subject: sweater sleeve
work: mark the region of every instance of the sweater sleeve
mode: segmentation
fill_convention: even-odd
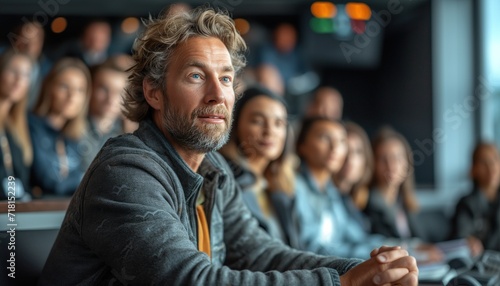
[[[165,174],[170,174],[161,165],[149,160],[145,164],[142,155],[127,155],[125,161],[115,159],[101,164],[93,170],[88,185],[84,186],[85,197],[82,203],[82,215],[83,219],[80,229],[83,239],[90,249],[110,267],[114,277],[124,284],[160,285],[340,285],[340,276],[360,261],[320,257],[288,249],[278,242],[270,239],[258,226],[244,206],[236,190],[230,191],[224,214],[225,240],[228,246],[227,252],[228,262],[235,268],[211,266],[209,257],[198,250],[185,226],[187,218],[180,192],[175,190],[171,180],[165,180]],[[258,239],[250,239],[253,235]]]

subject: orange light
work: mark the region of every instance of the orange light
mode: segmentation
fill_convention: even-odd
[[[370,7],[366,4],[364,3],[350,2],[345,5],[346,12],[351,19],[356,20],[361,20],[366,21],[370,19],[371,15],[371,11]]]
[[[248,21],[242,18],[238,18],[234,20],[234,23],[237,30],[239,31],[240,35],[244,35],[248,33],[250,29],[250,25]]]
[[[311,14],[317,18],[332,18],[336,16],[337,10],[336,6],[333,3],[329,2],[314,2],[311,6]]]
[[[63,17],[58,17],[54,19],[51,24],[51,30],[55,33],[60,33],[64,31],[67,27],[67,20]]]
[[[131,34],[135,32],[139,29],[139,24],[140,26],[139,20],[135,17],[129,17],[125,19],[124,19],[121,25],[121,28],[123,32],[127,34]]]

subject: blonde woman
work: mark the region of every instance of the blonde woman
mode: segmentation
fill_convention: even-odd
[[[30,193],[29,182],[29,170],[32,160],[32,151],[31,142],[29,136],[26,113],[30,83],[30,73],[33,63],[31,59],[27,54],[16,52],[9,50],[0,55],[0,158],[1,162],[0,167],[0,178],[2,181],[2,191],[0,194],[0,199],[6,199],[11,196],[14,189],[16,198],[27,198],[30,196],[25,193]],[[15,185],[15,188],[9,190],[9,181],[11,186]]]
[[[32,182],[42,194],[63,195],[71,195],[76,189],[83,175],[82,160],[82,153],[79,149],[79,141],[82,137],[86,129],[86,117],[91,83],[89,70],[80,60],[72,58],[64,58],[57,62],[44,80],[39,98],[34,110],[34,114],[29,118],[30,130],[34,148],[34,157],[32,169]]]

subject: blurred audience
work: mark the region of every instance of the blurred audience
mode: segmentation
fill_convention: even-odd
[[[111,41],[112,30],[110,25],[106,20],[100,19],[94,19],[86,25],[79,40],[71,45],[65,55],[69,57],[75,57],[80,59],[89,67],[100,64],[106,61],[109,55],[109,51],[108,51]]]
[[[92,70],[92,89],[89,106],[88,121],[88,130],[84,139],[82,139],[82,145],[86,149],[80,151],[83,152],[84,167],[87,168],[106,141],[110,138],[124,133],[124,122],[121,110],[121,106],[123,99],[123,95],[127,82],[127,73],[122,67],[117,65],[115,61],[108,61],[100,65],[95,66]]]
[[[34,63],[31,69],[31,85],[28,102],[28,108],[31,109],[34,105],[37,99],[42,81],[49,71],[52,64],[50,60],[42,53],[45,37],[45,32],[42,26],[39,22],[31,21],[23,23],[14,30],[14,35],[12,36],[14,49],[18,52],[26,53],[33,59]]]
[[[347,133],[347,138],[348,152],[346,160],[342,168],[338,173],[334,174],[333,179],[341,194],[346,211],[353,221],[349,225],[353,227],[357,227],[364,230],[364,234],[367,238],[371,238],[371,225],[368,218],[360,211],[365,208],[369,197],[369,185],[372,178],[374,166],[374,160],[369,139],[363,128],[353,122],[347,122],[345,126]],[[428,244],[423,240],[416,238],[397,238],[388,236],[384,236],[384,244],[395,244],[404,245],[411,253],[417,257],[420,263],[425,263],[441,261],[444,258],[440,250],[434,245]]]
[[[0,194],[0,200],[6,200],[9,196],[9,186],[13,185],[8,183],[13,181],[15,186],[14,190],[16,199],[29,199],[31,191],[29,182],[30,170],[33,154],[29,133],[26,115],[31,72],[33,66],[33,62],[29,54],[7,50],[0,55],[0,145],[1,149],[0,156],[1,163],[0,168],[0,178],[2,181],[2,190]],[[15,180],[9,180],[9,176],[15,177]]]
[[[497,147],[492,143],[479,143],[475,148],[472,157],[472,166],[470,172],[474,185],[472,192],[460,199],[456,207],[453,223],[454,228],[453,233],[453,238],[473,238],[482,242],[485,249],[490,249],[500,251],[500,197],[499,193],[500,183],[500,156]]]
[[[228,162],[242,191],[243,200],[259,223],[270,235],[292,246],[297,246],[297,238],[291,218],[293,191],[293,170],[286,146],[287,136],[287,112],[283,98],[262,87],[252,87],[245,91],[242,98],[237,101],[234,111],[234,123],[232,128],[230,140],[220,151]]]
[[[341,93],[337,89],[327,86],[323,86],[314,91],[312,99],[307,108],[306,112],[306,116],[319,116],[329,118],[333,120],[341,120],[343,113],[343,99]]]
[[[82,154],[79,149],[79,141],[84,135],[86,128],[86,118],[91,85],[91,80],[89,70],[82,61],[74,58],[64,58],[55,63],[55,64],[43,82],[41,92],[33,113],[29,118],[29,123],[34,152],[32,171],[32,183],[36,188],[33,195],[71,195],[76,189],[84,173],[82,165]]]
[[[283,79],[284,84],[286,88],[287,93],[294,94],[303,94],[309,92],[315,88],[319,82],[316,74],[311,72],[305,61],[300,49],[298,42],[298,37],[296,28],[291,23],[280,23],[273,31],[272,40],[272,44],[266,43],[257,49],[255,57],[256,65],[259,66],[263,64],[270,65],[276,68]]]

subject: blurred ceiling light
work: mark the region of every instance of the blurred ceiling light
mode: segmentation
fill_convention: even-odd
[[[244,35],[248,33],[250,29],[250,25],[248,21],[246,19],[240,18],[238,18],[234,20],[235,26],[241,35]]]
[[[366,23],[365,21],[357,20],[351,20],[351,26],[353,31],[357,34],[362,34],[365,32],[366,28]]]
[[[51,24],[51,30],[55,33],[60,33],[64,31],[67,27],[67,20],[63,17],[58,17],[54,19]]]
[[[356,20],[361,20],[366,21],[370,19],[371,15],[371,10],[369,6],[367,4],[363,3],[353,2],[351,2],[346,4],[345,8],[348,15],[351,19]]]
[[[121,25],[121,28],[124,33],[129,34],[135,33],[139,28],[140,23],[137,17],[129,17],[125,19],[124,19]]]
[[[332,19],[311,18],[310,22],[310,26],[311,28],[314,32],[322,34],[331,33],[335,32],[335,26]]]
[[[314,2],[311,6],[311,14],[317,18],[332,18],[336,16],[337,10],[336,6],[333,3],[329,2]]]

